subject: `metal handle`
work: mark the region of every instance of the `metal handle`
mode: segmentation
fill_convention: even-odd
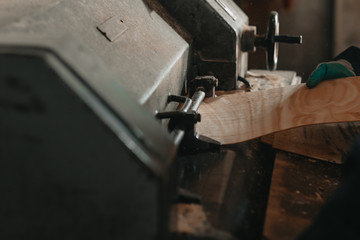
[[[267,68],[270,70],[276,70],[278,61],[279,42],[286,43],[297,44],[301,44],[302,42],[302,36],[297,36],[279,35],[279,24],[278,13],[274,11],[270,14],[268,25],[268,30],[266,38],[263,41],[259,42],[267,51]],[[264,37],[260,37],[261,40]]]
[[[300,44],[302,43],[302,36],[279,35],[279,21],[277,12],[273,11],[270,15],[268,25],[267,33],[263,35],[256,35],[256,27],[249,27],[243,31],[241,41],[242,47],[242,51],[253,51],[257,48],[254,47],[260,46],[266,49],[267,55],[267,68],[270,70],[276,70],[277,65],[278,61],[278,57],[279,43]]]

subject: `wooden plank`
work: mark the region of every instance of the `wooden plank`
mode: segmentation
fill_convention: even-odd
[[[339,165],[321,161],[316,161],[296,155],[283,152],[278,152],[275,161],[265,221],[264,230],[264,235],[268,240],[296,239],[296,236],[304,230],[311,222],[318,212],[322,205],[335,189],[338,185],[341,174],[340,166]]]
[[[275,134],[277,133],[270,133],[272,134],[265,135],[261,137],[261,141],[267,144],[272,145],[273,145],[275,137]]]
[[[272,145],[275,148],[285,151],[300,154],[309,157],[340,164],[355,140],[360,134],[360,122],[355,122],[351,123],[343,123],[306,126],[292,129],[276,133]]]
[[[360,102],[358,98],[360,95],[360,77],[354,77],[323,82],[313,89],[308,89],[304,84],[255,92],[245,93],[234,92],[214,98],[206,99],[204,103],[200,106],[199,111],[202,115],[202,122],[197,125],[197,132],[214,139],[224,144],[230,144],[244,141],[275,132],[296,127],[316,124],[341,122],[360,121]]]

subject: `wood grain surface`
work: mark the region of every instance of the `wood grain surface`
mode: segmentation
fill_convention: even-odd
[[[275,133],[272,146],[277,149],[293,153],[301,154],[301,155],[317,159],[341,164],[343,159],[345,158],[354,141],[360,134],[360,122],[350,122],[348,123],[341,123],[306,126],[287,130]]]
[[[245,93],[233,92],[213,98],[206,99],[199,109],[202,116],[202,121],[196,125],[197,132],[203,135],[214,139],[224,144],[231,144],[248,140],[274,132],[301,126],[329,123],[360,121],[360,77],[353,77],[328,81],[323,82],[313,89],[309,89],[303,84],[281,88],[267,90],[256,92]]]

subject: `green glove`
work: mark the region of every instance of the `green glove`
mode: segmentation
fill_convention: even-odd
[[[339,78],[352,77],[356,75],[353,70],[350,63],[345,60],[341,60],[337,61],[319,64],[315,70],[312,73],[306,83],[306,84],[308,88],[312,88],[314,87],[322,81],[327,80]]]

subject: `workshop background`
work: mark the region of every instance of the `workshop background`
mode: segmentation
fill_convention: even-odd
[[[258,33],[262,33],[266,32],[268,18],[270,11],[274,10],[279,12],[280,29],[280,34],[283,33],[296,35],[301,34],[303,37],[303,45],[296,47],[284,44],[280,45],[279,56],[278,69],[285,70],[296,70],[305,81],[319,62],[328,61],[351,45],[360,46],[360,2],[356,0],[285,0],[234,0],[249,17],[250,25],[257,26]],[[258,51],[249,55],[249,68],[266,68],[265,57],[265,51]]]
[[[322,205],[338,185],[341,174],[341,163],[307,158],[296,152],[285,153],[284,149],[273,149],[272,142],[275,136],[267,136],[227,147],[218,152],[193,152],[185,148],[194,142],[188,141],[180,154],[175,157],[175,146],[165,131],[148,112],[140,108],[139,101],[155,114],[168,97],[169,92],[174,95],[181,92],[186,71],[196,67],[188,59],[193,56],[188,44],[155,12],[158,0],[112,0],[90,0],[98,4],[86,4],[70,1],[43,12],[43,16],[32,16],[5,29],[0,36],[16,30],[21,37],[30,32],[44,42],[43,35],[49,33],[57,36],[68,31],[84,41],[74,42],[54,43],[54,50],[40,56],[53,61],[50,66],[38,61],[2,57],[3,72],[11,72],[1,77],[0,98],[27,100],[33,105],[11,105],[16,121],[5,117],[0,118],[3,133],[1,155],[10,151],[9,164],[14,173],[27,173],[31,181],[20,181],[23,174],[15,174],[6,181],[6,190],[20,189],[18,194],[10,195],[2,204],[15,220],[10,222],[5,214],[0,214],[7,224],[0,224],[0,237],[5,232],[42,234],[43,221],[55,229],[64,222],[74,227],[67,232],[61,229],[58,239],[64,239],[65,234],[87,234],[88,239],[111,239],[101,235],[101,231],[111,234],[123,234],[123,239],[136,239],[136,234],[145,235],[167,234],[167,219],[170,219],[171,232],[175,239],[184,239],[185,230],[203,237],[212,234],[213,239],[233,239],[229,232],[239,239],[293,239],[307,227]],[[328,61],[350,45],[360,45],[359,0],[234,0],[249,17],[250,25],[256,26],[259,34],[266,33],[270,11],[279,11],[280,34],[303,35],[303,46],[280,46],[278,69],[292,71],[292,75],[300,75],[304,82],[319,62]],[[334,142],[323,136],[341,136],[335,141],[349,145],[354,140],[347,137],[360,134],[359,125],[340,125],[333,128],[328,125],[323,128],[313,129],[309,127],[276,136],[288,145],[290,139],[312,144]],[[0,0],[0,28],[42,5],[33,4],[45,0]],[[125,22],[118,16],[107,19],[108,14],[99,14],[107,1],[109,6],[120,6],[130,12],[125,17],[133,21]],[[112,43],[104,25],[115,23],[111,19],[120,23],[119,36],[124,33],[121,48]],[[249,69],[262,69],[266,67],[265,52],[259,48],[257,52],[249,55]],[[13,199],[22,199],[22,194],[28,197],[25,187],[28,182],[36,186],[35,193],[43,200],[18,205]],[[80,83],[74,92],[60,84],[66,81]],[[39,104],[37,96],[30,92],[28,85],[33,86],[47,105]],[[111,88],[117,76],[128,89]],[[54,78],[52,67],[60,67],[64,74]],[[47,214],[59,205],[56,214],[63,218],[49,218]],[[23,154],[20,167],[10,160]],[[159,87],[151,93],[151,99],[146,92],[148,85]],[[4,101],[2,113],[8,111],[11,101]],[[0,177],[10,175],[6,167],[2,167]],[[40,124],[31,114],[35,115],[51,125]],[[17,220],[25,226],[23,232],[18,232]],[[164,104],[161,109],[164,117],[170,108]],[[27,147],[18,152],[18,139]],[[83,17],[76,14],[78,9],[88,10]],[[101,193],[90,199],[86,196],[89,192]],[[78,97],[78,91],[87,97],[86,101]],[[315,138],[300,138],[310,132]],[[131,101],[131,89],[138,98]],[[51,190],[43,191],[37,190],[41,185]],[[159,77],[163,84],[152,84]],[[151,100],[144,104],[142,95]],[[48,0],[54,7],[58,0]],[[18,84],[18,78],[25,81],[25,85]],[[180,203],[170,206],[174,198]],[[120,138],[114,138],[113,127]],[[195,134],[190,128],[190,141]],[[53,185],[47,186],[48,175]],[[34,205],[30,212],[22,210]],[[44,154],[54,161],[45,161]],[[269,194],[274,201],[267,203]],[[13,7],[18,10],[7,15]],[[66,219],[77,220],[75,225]],[[53,234],[52,228],[44,234]],[[23,211],[29,219],[22,218]],[[6,130],[6,123],[13,128]],[[39,163],[40,167],[27,162]],[[99,23],[96,28],[92,21]],[[116,74],[112,79],[111,70]],[[63,13],[62,6],[68,11]],[[53,52],[60,53],[58,58]],[[118,162],[119,157],[126,159]],[[103,59],[107,64],[101,65]]]

